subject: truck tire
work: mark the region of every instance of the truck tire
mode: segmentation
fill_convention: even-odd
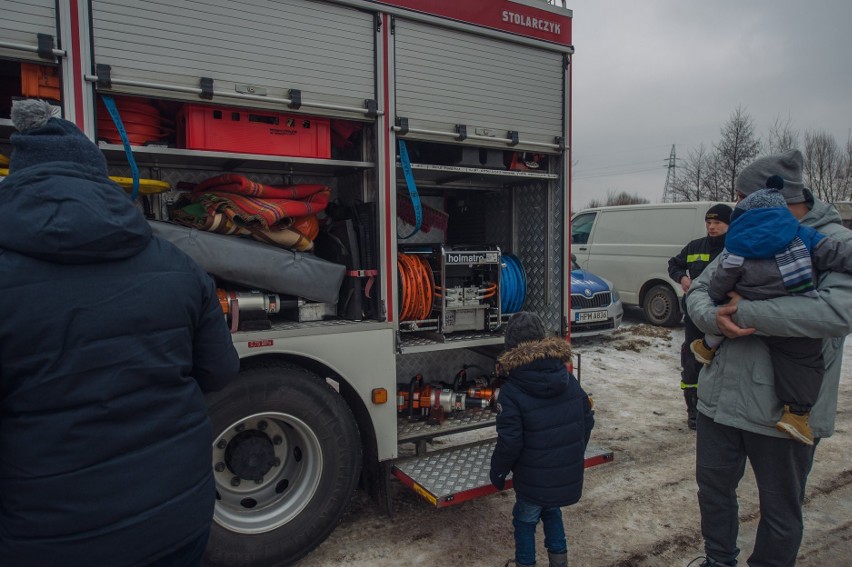
[[[291,564],[308,553],[326,539],[344,515],[355,491],[361,470],[362,452],[358,428],[352,412],[339,394],[319,376],[300,367],[283,363],[243,369],[237,380],[224,390],[208,396],[209,412],[213,427],[213,465],[216,484],[216,502],[213,525],[203,565],[214,567],[249,565],[253,567],[277,567]]]
[[[645,317],[648,323],[659,326],[671,327],[680,322],[682,315],[677,296],[674,291],[670,286],[660,284],[652,287],[645,295],[643,301],[643,309]]]

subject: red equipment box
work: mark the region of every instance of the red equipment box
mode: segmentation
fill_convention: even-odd
[[[21,63],[21,94],[26,97],[36,97],[59,101],[60,99],[60,88],[59,71],[58,67],[46,66],[35,64]]]
[[[321,158],[331,158],[330,119],[299,115],[291,115],[259,110],[220,107],[186,103],[178,115],[177,134],[177,144],[179,148],[273,155]]]

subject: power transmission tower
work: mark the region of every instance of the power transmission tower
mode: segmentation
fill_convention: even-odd
[[[668,168],[667,176],[665,181],[662,202],[668,202],[670,198],[669,192],[674,186],[676,178],[676,160],[677,162],[675,145],[673,144],[667,163],[664,167]]]

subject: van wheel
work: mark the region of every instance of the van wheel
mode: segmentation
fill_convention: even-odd
[[[643,301],[643,310],[647,321],[653,325],[670,327],[675,325],[682,319],[682,315],[675,292],[669,286],[663,285],[656,285],[649,290],[646,294]]]
[[[360,474],[362,455],[359,432],[353,414],[341,396],[321,377],[300,367],[284,363],[261,363],[254,367],[244,368],[237,379],[224,390],[208,395],[209,413],[213,426],[213,471],[216,487],[214,521],[203,565],[211,567],[241,565],[256,567],[277,567],[293,563],[321,543],[337,525],[350,504]]]

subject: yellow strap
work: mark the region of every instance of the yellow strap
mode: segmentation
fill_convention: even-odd
[[[692,263],[697,261],[701,261],[710,262],[710,255],[705,253],[701,253],[699,254],[691,254],[687,255],[687,263]]]
[[[171,184],[167,182],[153,179],[140,179],[139,192],[145,194],[152,194],[165,192],[171,190]],[[110,177],[110,179],[126,190],[132,190],[132,178],[116,177]],[[8,176],[9,172],[8,168],[0,168],[0,176]]]
[[[143,178],[139,180],[139,192],[145,194],[152,194],[165,192],[171,190],[171,184],[164,181]],[[133,181],[132,178],[120,177],[115,177],[111,176],[110,179],[126,190],[131,190]]]

